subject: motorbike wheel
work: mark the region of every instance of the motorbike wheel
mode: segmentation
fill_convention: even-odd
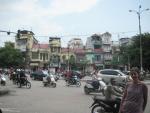
[[[86,87],[84,87],[84,91],[86,95],[87,93],[87,96],[90,92],[88,88]]]
[[[52,87],[55,88],[56,87],[56,83],[52,83]]]
[[[48,85],[45,83],[43,83],[43,86],[46,87]]]
[[[104,108],[99,105],[95,105],[95,107],[94,105],[91,111],[91,113],[106,113]]]
[[[81,82],[79,81],[77,81],[76,86],[79,87],[81,86]]]
[[[26,88],[30,89],[31,87],[31,83],[29,82],[26,83]]]

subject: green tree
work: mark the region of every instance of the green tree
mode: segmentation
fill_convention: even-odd
[[[147,69],[148,68],[150,67],[150,62],[149,64],[150,60],[150,56],[149,58],[150,54],[150,50],[149,52],[150,48],[150,35],[149,33],[145,33],[141,35],[142,49],[143,68]],[[129,48],[130,50],[131,57],[131,61],[133,60],[135,62],[130,62],[132,63],[132,65],[136,66],[137,64],[140,68],[140,35],[135,36],[133,38],[133,42],[134,42],[131,48]]]
[[[24,62],[23,57],[20,51],[16,49],[14,49],[11,45],[10,47],[8,43],[7,46],[0,48],[0,67],[12,67],[23,66]]]
[[[140,35],[135,35],[137,36],[133,36],[132,39],[132,43],[130,45],[126,46],[122,46],[120,47],[120,51],[119,55],[121,56],[120,63],[124,65],[127,65],[128,61],[130,61],[131,68],[132,66],[136,66],[140,67]],[[141,35],[142,47],[142,54],[143,52],[142,56],[143,66],[144,69],[148,69],[150,66],[150,56],[149,58],[150,54],[150,35],[149,33],[145,33]]]

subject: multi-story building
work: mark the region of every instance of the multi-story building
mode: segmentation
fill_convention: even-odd
[[[49,62],[49,44],[39,44],[37,40],[35,39],[34,34],[32,31],[22,30],[21,32],[19,29],[15,40],[15,48],[20,49],[20,50],[22,53],[24,57],[25,61],[25,67],[28,68],[32,69],[36,69],[44,67],[47,67]]]
[[[104,60],[103,55],[102,40],[102,39],[101,35],[96,34],[92,35],[93,36],[87,38],[86,47],[85,45],[86,51],[86,57],[89,62],[90,62],[91,66],[90,68],[102,68],[104,67],[103,62],[103,58]]]
[[[74,38],[72,39],[68,42],[69,48],[76,49],[83,49],[83,43],[81,39],[79,38]]]
[[[101,35],[102,41],[103,57],[104,59],[103,58],[104,62],[105,68],[109,68],[111,66],[112,54],[111,41],[111,34],[107,32],[105,33],[104,33]]]
[[[60,68],[60,63],[61,49],[61,42],[60,38],[56,37],[50,37],[49,39],[50,53],[51,53],[50,56],[50,65],[49,65],[51,70],[52,68],[55,72],[56,71]]]
[[[112,55],[117,54],[120,52],[120,49],[119,46],[120,48],[119,43],[118,41],[112,41],[111,47],[112,49]]]
[[[120,38],[119,41],[120,46],[123,46],[121,45],[125,46],[129,45],[131,43],[131,39],[129,38]]]
[[[30,68],[32,69],[36,69],[37,70],[39,68],[44,68],[42,67],[46,68],[49,67],[49,59],[50,55],[49,57],[50,53],[49,55],[50,51],[49,44],[33,44],[32,49],[29,51],[31,51],[31,55]]]
[[[76,55],[74,53],[73,49],[66,47],[68,48],[61,48],[61,61],[60,59],[61,63],[61,68],[64,70],[70,70],[70,66],[71,68],[70,63],[70,61],[69,63],[70,59],[70,58],[74,58],[75,62],[76,60]]]
[[[22,53],[25,60],[25,67],[28,68],[29,68],[30,64],[31,57],[29,56],[31,56],[31,52],[30,51],[32,47],[33,43],[38,43],[38,42],[34,37],[34,33],[32,31],[22,30],[23,31],[20,30],[19,29],[15,39],[15,48],[20,50]]]

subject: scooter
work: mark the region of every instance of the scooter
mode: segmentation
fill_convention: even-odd
[[[1,85],[4,86],[6,85],[6,79],[4,75],[1,75],[0,82]]]
[[[105,88],[107,87],[105,82],[100,78],[96,79],[98,80],[87,80],[85,86],[84,85],[84,90],[85,94],[89,94],[93,92],[96,93],[100,93],[101,91],[103,95],[105,95],[104,92]]]
[[[66,80],[66,85],[68,86],[72,85],[76,85],[78,87],[82,86],[81,85],[80,79],[75,75],[70,78],[71,79]]]
[[[91,108],[92,106],[91,113],[118,113],[119,112],[119,108],[121,100],[119,97],[117,100],[119,105],[118,108],[116,103],[113,102],[115,101],[110,101],[106,100],[103,98],[99,98],[96,96],[94,96],[93,100],[94,100],[93,104],[89,107]]]
[[[54,89],[56,86],[56,82],[54,77],[52,76],[46,76],[48,77],[43,77],[43,86],[46,87],[51,87],[51,85]]]
[[[22,79],[19,79],[17,83],[17,84],[19,87],[20,89],[22,86],[26,86],[26,88],[30,89],[31,87],[31,83],[28,79],[27,77],[22,77]]]

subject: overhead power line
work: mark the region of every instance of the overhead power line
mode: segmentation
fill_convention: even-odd
[[[79,35],[75,34],[63,35],[52,35],[54,36],[50,35],[52,36],[48,35],[33,35],[36,37],[61,37],[59,38],[64,37],[83,37],[87,36],[87,37],[92,35],[95,34],[102,34],[100,33],[93,33],[89,34],[85,34]],[[113,35],[116,34],[121,34],[132,33],[139,32],[137,31],[123,31],[125,32],[121,31],[123,32],[108,32]],[[0,32],[8,33],[6,34],[8,35],[12,34],[16,34],[18,33],[9,31],[1,30],[0,30]],[[145,31],[148,32],[150,31]]]

